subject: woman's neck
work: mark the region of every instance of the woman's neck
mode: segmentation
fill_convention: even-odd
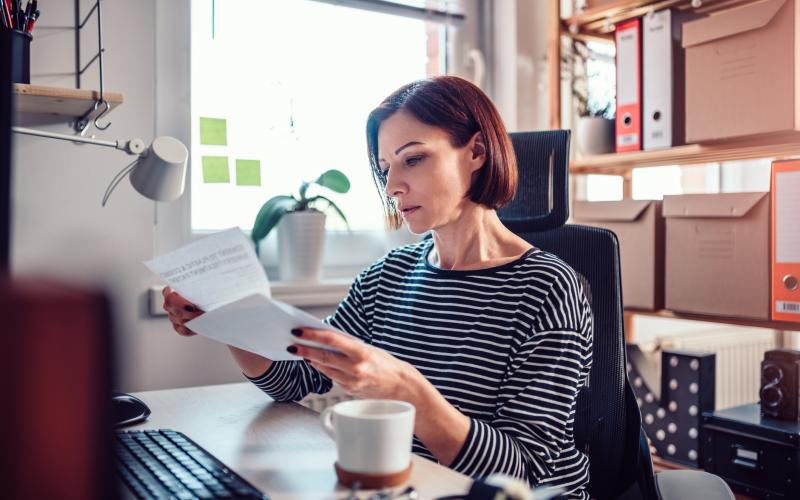
[[[477,269],[497,266],[514,260],[531,248],[530,244],[513,233],[502,224],[495,210],[480,206],[476,206],[460,216],[456,222],[432,231],[434,247],[430,254],[429,259],[432,264],[442,269]]]

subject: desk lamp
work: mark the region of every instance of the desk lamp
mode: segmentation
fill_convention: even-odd
[[[172,201],[181,196],[184,191],[188,150],[182,143],[173,137],[163,136],[155,138],[148,148],[140,138],[134,138],[126,142],[95,139],[56,133],[15,126],[11,129],[15,133],[104,146],[115,148],[136,156],[135,160],[118,173],[112,180],[103,198],[103,207],[116,186],[128,173],[132,186],[144,197],[157,201]]]
[[[62,134],[14,126],[11,130],[15,133],[104,146],[115,148],[136,156],[135,160],[120,171],[111,181],[101,202],[104,207],[114,189],[125,176],[129,175],[131,184],[142,196],[155,201],[168,201],[175,200],[183,194],[185,182],[188,151],[184,144],[172,137],[164,136],[155,138],[148,148],[141,139],[134,138],[126,142],[102,140]],[[150,414],[150,410],[144,402],[128,394],[118,393],[112,396],[112,415],[115,425],[120,426],[132,425],[145,420]]]

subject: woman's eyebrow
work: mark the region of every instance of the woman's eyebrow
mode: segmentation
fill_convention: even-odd
[[[399,154],[402,150],[410,146],[415,145],[420,145],[424,144],[424,143],[417,141],[411,141],[402,146],[395,151],[395,155]]]
[[[408,147],[415,145],[421,145],[425,144],[423,142],[415,141],[411,141],[398,148],[394,153],[394,155],[398,155],[401,151]],[[378,157],[378,161],[386,161],[386,159],[382,157]]]

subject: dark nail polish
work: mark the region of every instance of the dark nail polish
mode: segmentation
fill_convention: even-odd
[[[290,333],[294,336],[299,337],[303,336],[302,335],[302,330],[298,328],[294,328],[296,329],[292,329]]]
[[[185,305],[184,308],[185,311],[190,312],[195,312],[196,310],[196,308],[194,306],[190,305]]]
[[[288,346],[286,350],[290,353],[292,354],[296,354],[298,350],[296,346],[291,345],[289,346]]]

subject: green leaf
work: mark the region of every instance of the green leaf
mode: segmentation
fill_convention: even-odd
[[[345,215],[344,214],[335,203],[326,197],[319,195],[309,199],[309,204],[321,199],[325,201],[329,204],[329,208],[333,208],[337,214],[338,214],[348,227],[348,230],[350,230],[349,223]]]
[[[255,219],[251,235],[252,240],[257,245],[259,241],[266,237],[269,233],[278,223],[284,214],[296,208],[298,201],[292,196],[281,195],[273,197],[264,204],[259,211]]]
[[[327,188],[335,192],[342,193],[348,192],[350,188],[350,183],[346,175],[339,170],[331,169],[320,175],[314,182],[319,185]]]

